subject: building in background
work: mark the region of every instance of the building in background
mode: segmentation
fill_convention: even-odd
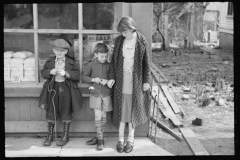
[[[203,25],[204,41],[210,43],[217,42],[219,37],[219,20],[220,14],[221,2],[210,2],[207,6],[205,11],[203,21]]]
[[[67,40],[71,45],[70,54],[79,64],[81,74],[86,65],[93,56],[92,51],[97,42],[105,42],[109,47],[113,47],[115,39],[119,34],[115,28],[122,16],[131,16],[135,21],[139,31],[145,36],[149,44],[150,52],[151,50],[151,31],[153,8],[153,3],[127,3],[117,2],[115,3],[75,3],[55,4],[51,3],[45,4],[4,4],[4,78],[5,100],[5,134],[40,134],[48,132],[45,119],[45,110],[38,109],[38,98],[43,86],[44,80],[41,76],[40,72],[44,64],[49,57],[53,55],[51,43],[56,39],[61,38]],[[95,127],[93,122],[94,118],[94,113],[90,110],[89,103],[89,84],[85,84],[80,81],[76,87],[79,87],[83,95],[83,108],[74,114],[74,119],[70,129],[71,134],[86,136],[94,136],[95,132]],[[111,135],[114,134],[118,135],[118,131],[110,122],[111,117],[109,112],[108,117],[108,123],[106,129],[106,133]],[[146,124],[136,129],[136,136],[147,136],[148,130],[148,122]],[[61,125],[57,127],[57,131],[62,131]]]
[[[220,17],[219,34],[219,44],[221,48],[232,49],[233,49],[233,43],[234,27],[233,29],[234,9],[233,2],[221,2]]]

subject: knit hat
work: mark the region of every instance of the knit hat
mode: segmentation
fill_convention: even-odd
[[[70,47],[69,43],[63,39],[58,39],[49,43],[55,47],[67,49],[71,48]]]

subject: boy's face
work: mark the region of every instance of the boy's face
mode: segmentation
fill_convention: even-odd
[[[66,55],[64,54],[67,54],[68,50],[66,49],[55,47],[53,49],[54,54],[55,52],[56,57],[61,59],[62,58]]]
[[[97,52],[99,53],[95,53],[95,56],[98,60],[99,61],[102,63],[105,63],[106,59],[107,61],[108,54],[107,53],[103,53]]]

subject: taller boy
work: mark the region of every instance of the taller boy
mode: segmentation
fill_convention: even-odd
[[[47,80],[44,82],[43,87],[39,100],[39,107],[46,110],[46,117],[48,124],[48,135],[46,139],[42,145],[49,146],[53,140],[53,130],[56,120],[61,120],[63,124],[63,133],[61,139],[57,143],[57,145],[62,146],[66,144],[69,140],[69,131],[70,123],[73,118],[71,113],[75,112],[81,108],[82,96],[77,84],[79,80],[80,75],[79,66],[75,62],[75,61],[67,56],[70,46],[68,42],[62,39],[58,39],[53,42],[53,51],[55,54],[55,56],[49,58],[44,65],[43,69],[41,72],[43,78]]]
[[[95,124],[97,132],[97,137],[95,137],[87,142],[88,145],[93,145],[97,144],[97,150],[102,150],[104,147],[104,141],[103,134],[107,119],[106,118],[106,112],[108,112],[112,111],[111,90],[107,85],[108,79],[109,67],[109,63],[106,61],[108,57],[108,52],[109,50],[106,44],[102,43],[98,43],[95,48],[94,54],[95,54],[96,59],[91,62],[88,63],[82,77],[83,82],[87,83],[91,83],[90,91],[91,95],[90,96],[90,109],[94,109],[95,117]]]

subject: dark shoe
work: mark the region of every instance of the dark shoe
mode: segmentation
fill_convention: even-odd
[[[119,153],[122,153],[124,150],[124,142],[118,141],[116,148]]]
[[[103,150],[104,146],[104,140],[103,139],[99,139],[98,142],[97,146],[97,150]]]
[[[61,138],[57,143],[58,146],[64,146],[69,140],[69,132],[70,122],[63,122],[63,133]]]
[[[94,138],[86,142],[87,145],[94,145],[98,144],[98,139],[99,138],[95,137]]]
[[[128,153],[132,151],[133,149],[133,147],[134,143],[129,141],[127,141],[127,143],[125,147],[125,152]]]
[[[50,146],[52,141],[53,141],[53,132],[54,126],[55,124],[51,122],[48,122],[48,135],[45,140],[43,144],[45,146]]]

